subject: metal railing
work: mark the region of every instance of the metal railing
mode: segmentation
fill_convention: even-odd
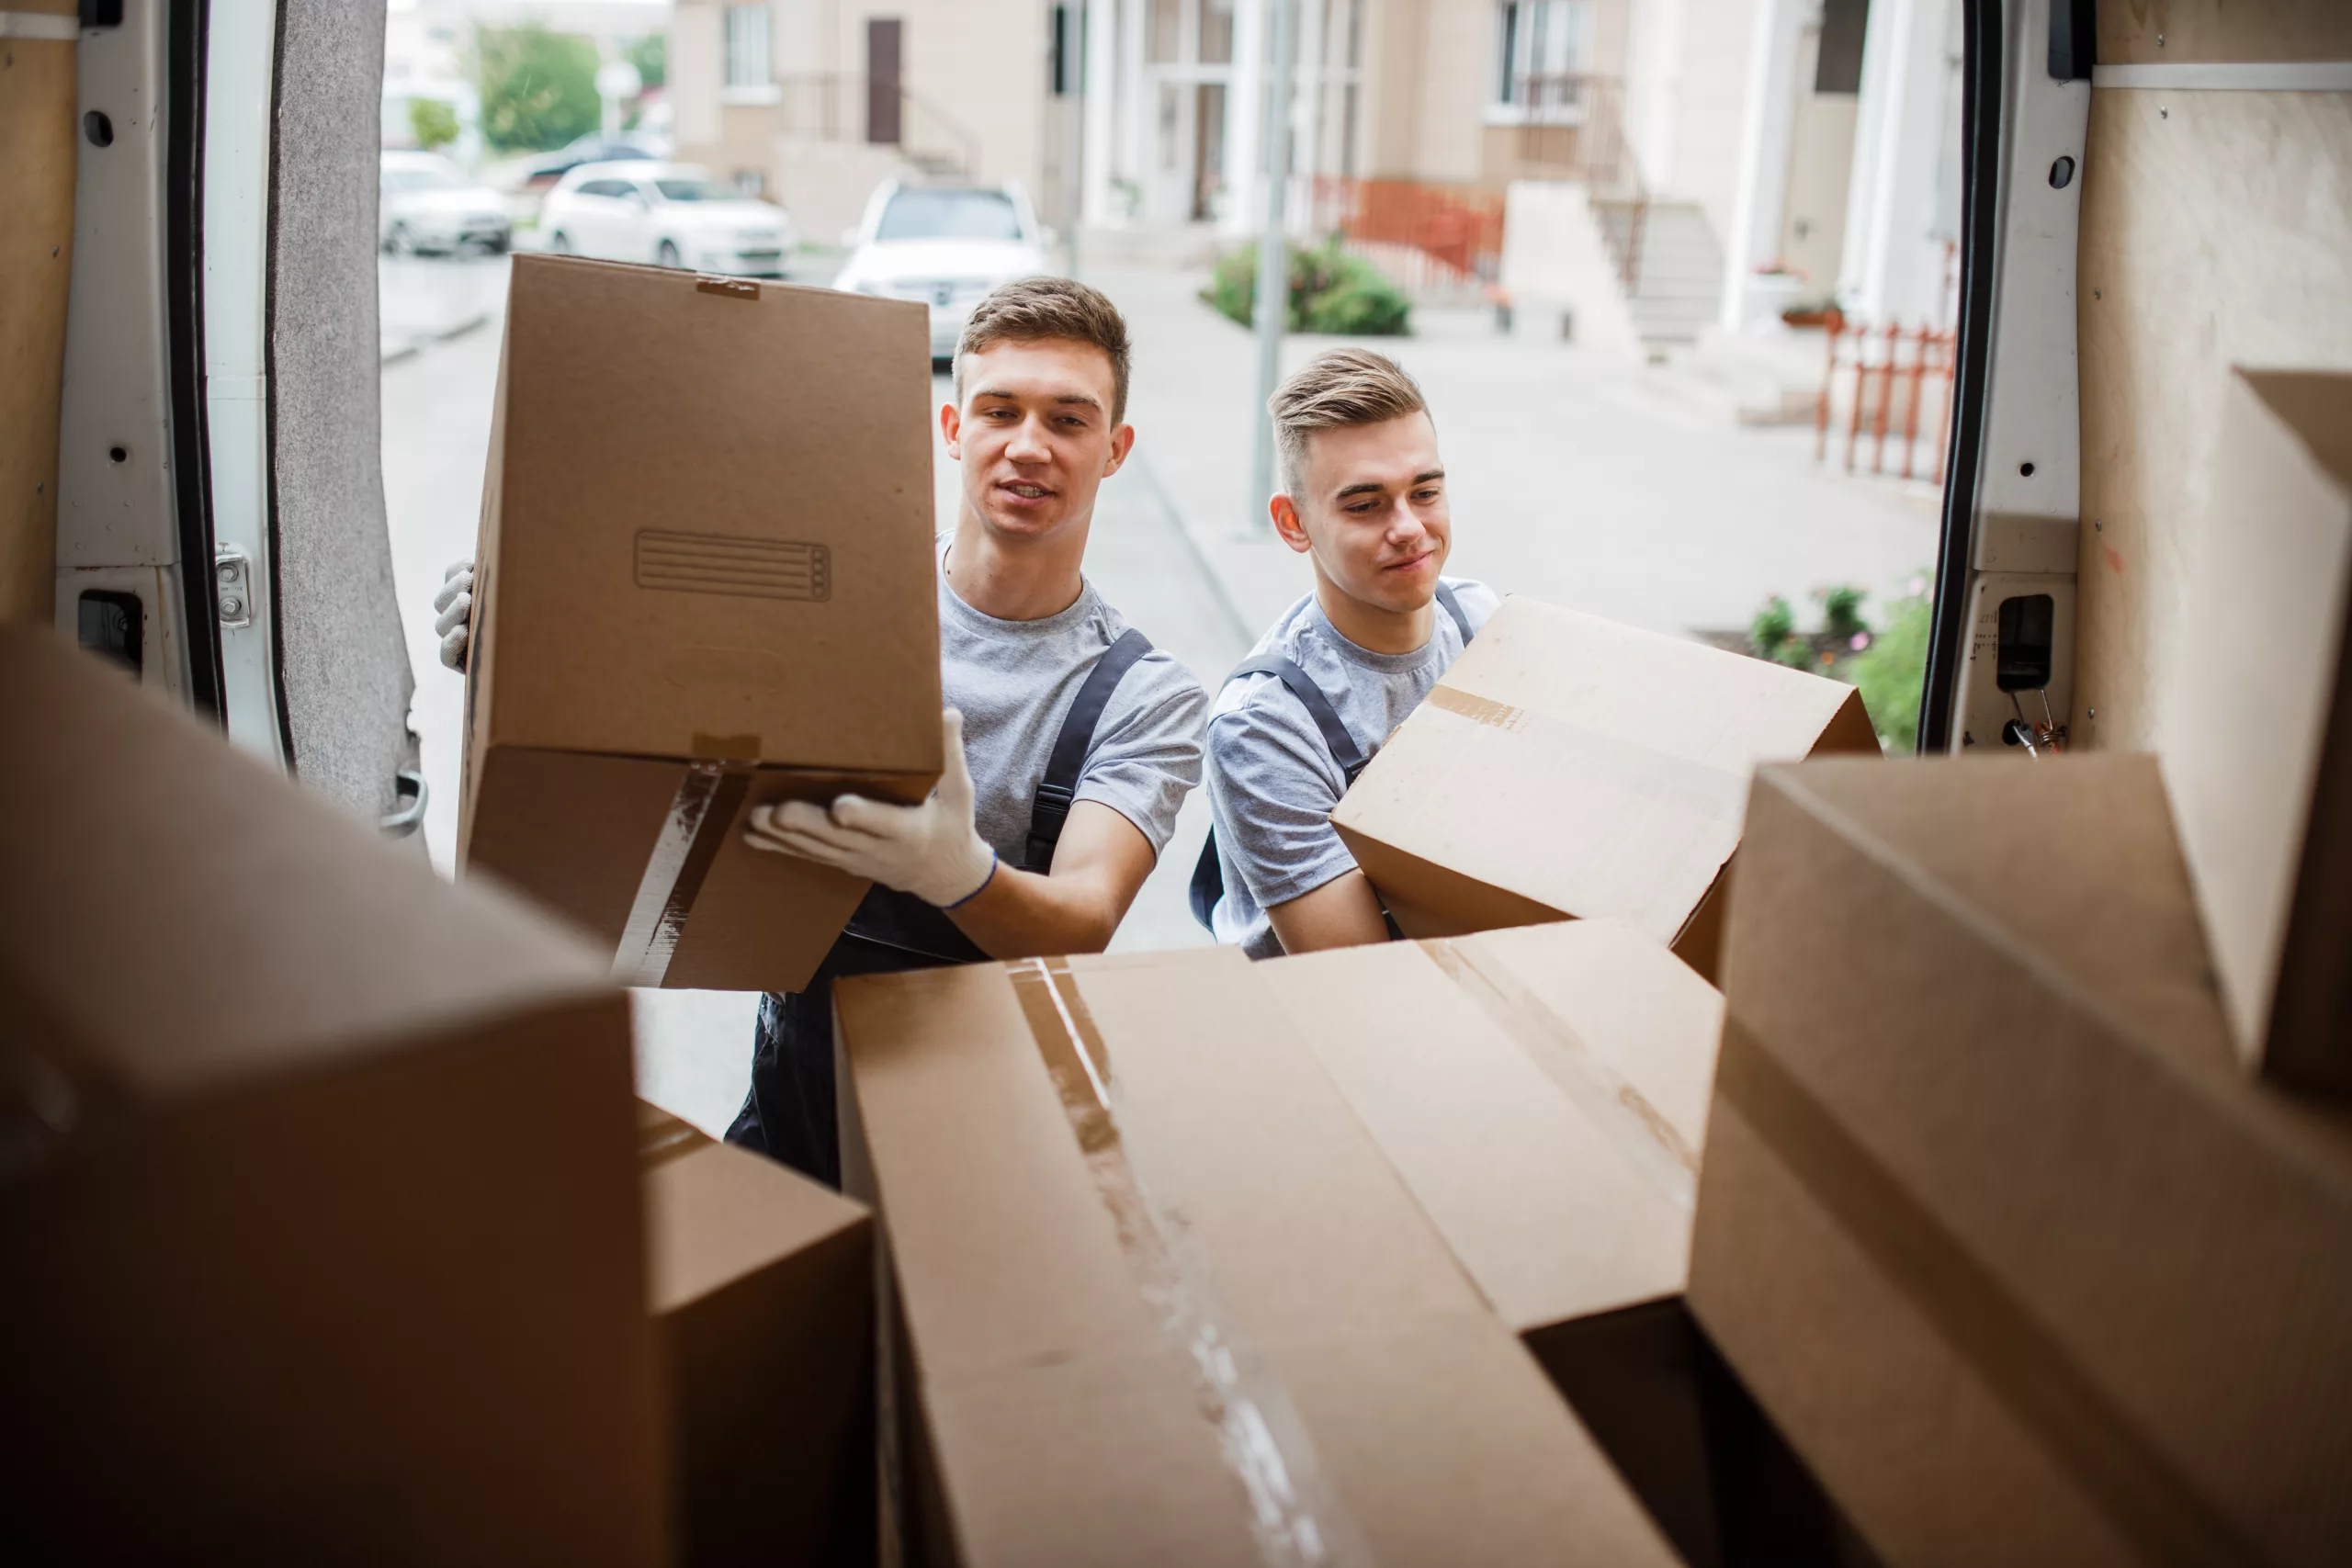
[[[1589,187],[1621,283],[1629,297],[1638,291],[1650,197],[1624,129],[1624,85],[1621,78],[1579,73],[1523,75],[1515,83],[1521,117],[1515,129],[1520,163],[1555,178],[1577,180]]]
[[[804,73],[777,78],[780,132],[816,140],[894,147],[908,160],[933,174],[967,176],[979,167],[979,140],[974,132],[899,80],[851,73]]]
[[[1499,276],[1505,204],[1502,194],[1477,186],[1317,176],[1313,183],[1312,232],[1334,235],[1368,256],[1402,287],[1418,291],[1481,288]]]
[[[1851,322],[1833,311],[1825,321],[1828,360],[1816,411],[1816,462],[1826,461],[1833,415],[1833,400],[1840,395],[1840,376],[1848,378],[1844,464],[1847,473],[1860,472],[1860,454],[1867,426],[1871,447],[1868,472],[1880,476],[1889,473],[1887,446],[1891,435],[1899,443],[1901,479],[1915,479],[1923,428],[1923,401],[1931,389],[1939,403],[1934,423],[1924,427],[1930,445],[1929,480],[1940,486],[1951,416],[1957,333],[1926,327],[1905,328],[1892,321],[1880,329]],[[1899,395],[1902,411],[1899,423],[1894,415]]]

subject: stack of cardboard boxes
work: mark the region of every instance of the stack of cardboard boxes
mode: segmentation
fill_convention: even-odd
[[[15,742],[0,840],[1,1017],[0,1247],[11,1281],[0,1297],[0,1437],[11,1546],[25,1561],[542,1562],[614,1563],[855,1561],[871,1549],[871,1226],[859,1206],[665,1120],[647,1125],[633,1100],[628,1003],[593,949],[503,895],[461,888],[40,628],[0,630],[0,721]]]
[[[43,634],[0,634],[14,792],[1,820],[6,1125],[0,1128],[0,1392],[12,1535],[43,1556],[728,1562],[1124,1563],[2344,1561],[2352,1416],[2352,1116],[2273,1085],[2352,1082],[2344,1034],[2352,523],[2344,379],[2245,377],[2227,431],[2263,542],[2199,575],[2214,658],[2165,759],[1880,762],[1857,697],[1835,683],[1513,599],[1379,753],[1333,819],[1411,941],[1252,964],[1232,949],[976,964],[838,986],[845,1199],[633,1101],[624,983],[795,988],[863,896],[856,883],[739,843],[753,805],[854,789],[918,799],[940,770],[921,311],[884,301],[563,259],[516,264],[477,588],[462,840],[468,868],[526,891],[570,932],[492,889],[459,890]],[[2242,711],[2222,695],[2275,675],[2273,656],[2219,634],[2262,604],[2300,663]]]
[[[2343,1562],[2352,1551],[2352,1504],[2342,1484],[2352,1412],[2352,1110],[2299,1089],[2347,1082],[2346,846],[2352,841],[2352,697],[2346,610],[2352,572],[2352,378],[2239,375],[2222,429],[2211,552],[2188,582],[2187,640],[2161,755],[1768,768],[1757,780],[1727,943],[1725,1025],[1699,1204],[1690,1300],[1707,1331],[1883,1558],[1891,1563],[2226,1562]]]

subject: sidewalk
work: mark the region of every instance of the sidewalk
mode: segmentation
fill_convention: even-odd
[[[1416,337],[1366,340],[1294,336],[1283,345],[1285,372],[1327,347],[1355,340],[1398,358],[1428,392],[1448,467],[1456,540],[1451,570],[1494,585],[1670,635],[1744,626],[1764,598],[1778,592],[1801,606],[1814,587],[1845,581],[1889,593],[1934,559],[1938,525],[1932,496],[1817,469],[1810,430],[1739,428],[1718,396],[1671,370],[1621,365],[1555,342],[1499,335],[1481,310],[1416,310]],[[1248,535],[1256,350],[1251,335],[1195,299],[1203,274],[1137,266],[1082,267],[1081,276],[1111,295],[1127,316],[1136,348],[1130,418],[1139,431],[1135,461],[1181,519],[1186,534],[1252,637],[1310,585],[1306,565],[1267,533]]]

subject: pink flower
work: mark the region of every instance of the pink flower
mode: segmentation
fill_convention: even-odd
[[[1861,651],[1869,646],[1871,639],[1867,632],[1857,632],[1850,640],[1849,647],[1856,652]]]

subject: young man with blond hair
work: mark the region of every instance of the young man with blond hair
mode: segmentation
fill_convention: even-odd
[[[1391,359],[1366,350],[1343,348],[1319,355],[1280,387],[1269,404],[1280,453],[1282,491],[1269,502],[1272,524],[1284,545],[1310,558],[1315,589],[1284,612],[1224,687],[1209,717],[1207,780],[1215,817],[1214,867],[1204,861],[1195,880],[1195,905],[1217,937],[1260,957],[1386,940],[1392,933],[1382,903],[1328,820],[1334,807],[1382,742],[1427,694],[1499,602],[1483,584],[1442,575],[1453,543],[1444,475],[1433,423],[1418,384]]]
[[[748,835],[754,847],[818,861],[876,884],[806,989],[762,998],[747,1100],[727,1135],[831,1183],[840,1180],[831,987],[837,976],[1103,949],[1167,842],[1183,797],[1199,782],[1205,692],[1189,671],[1131,628],[1081,573],[1099,485],[1125,463],[1136,435],[1125,420],[1131,353],[1125,321],[1107,297],[1074,280],[1037,277],[1002,286],[975,308],[955,355],[955,398],[938,412],[948,455],[961,465],[961,498],[954,528],[938,541],[944,773],[929,800],[909,807],[843,795],[827,806],[796,802],[754,812]],[[467,577],[443,592],[444,660],[462,665]]]

